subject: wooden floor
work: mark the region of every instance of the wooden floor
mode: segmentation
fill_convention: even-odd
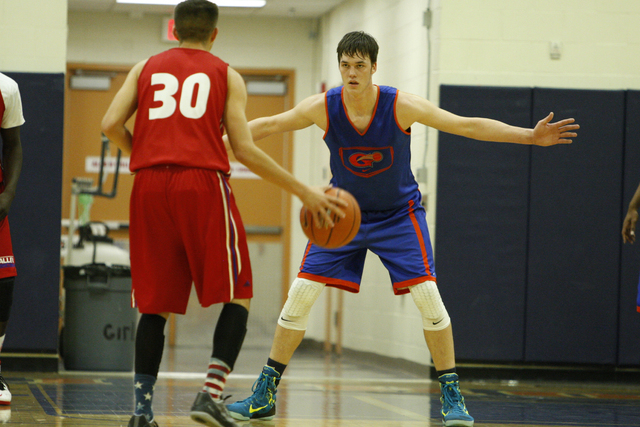
[[[277,417],[271,422],[238,423],[245,426],[308,427],[424,427],[441,425],[438,384],[414,369],[404,369],[351,356],[328,356],[318,351],[298,351],[278,389]],[[495,380],[465,379],[460,366],[462,389],[470,414],[476,418],[476,427],[601,426],[640,426],[640,384],[628,381],[591,381],[587,375],[581,381]],[[133,408],[132,373],[71,372],[61,370],[57,373],[3,372],[13,394],[11,407],[0,408],[0,424],[29,427],[42,426],[126,426]],[[168,353],[163,361],[154,399],[154,410],[160,427],[197,426],[188,416],[188,412],[205,376],[192,366],[204,366],[208,357],[208,349],[198,348]],[[230,402],[247,397],[268,353],[267,348],[244,349],[225,391],[232,396]]]

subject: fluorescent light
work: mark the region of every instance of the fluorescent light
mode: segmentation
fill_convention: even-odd
[[[216,4],[220,7],[246,7],[259,8],[265,6],[267,0],[215,0],[211,2]],[[176,5],[183,0],[116,0],[117,3],[130,4],[160,5]]]

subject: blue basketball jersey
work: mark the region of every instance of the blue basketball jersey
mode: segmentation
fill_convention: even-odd
[[[326,100],[328,124],[324,139],[331,153],[330,165],[332,174],[331,183],[352,193],[363,211],[377,211],[395,209],[405,205],[410,200],[420,196],[418,185],[411,170],[410,129],[404,130],[399,127],[395,114],[395,106],[399,90],[386,86],[378,86],[378,97],[371,121],[362,134],[356,129],[348,116],[342,97],[343,86],[329,90],[326,94]]]
[[[362,221],[359,232],[349,244],[336,249],[325,249],[311,243],[307,245],[298,276],[352,292],[359,292],[366,254],[369,250],[377,255],[388,270],[395,295],[407,294],[410,286],[429,280],[436,281],[433,254],[426,219],[426,213],[421,204],[421,194],[410,167],[410,129],[404,130],[399,127],[396,119],[395,108],[398,92],[395,88],[379,86],[377,102],[369,126],[361,134],[352,124],[345,109],[342,97],[342,87],[329,90],[326,95],[328,125],[324,139],[331,152],[332,184],[345,189],[354,195],[362,209]]]

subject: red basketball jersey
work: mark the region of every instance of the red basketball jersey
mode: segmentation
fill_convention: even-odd
[[[135,171],[142,168],[160,165],[174,165],[215,170],[228,174],[230,169],[227,153],[222,140],[223,128],[222,121],[227,93],[227,74],[228,64],[207,51],[184,48],[174,48],[149,58],[138,79],[138,107],[133,136],[130,170]]]

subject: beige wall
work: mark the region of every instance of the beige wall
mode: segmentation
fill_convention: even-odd
[[[23,72],[42,72],[55,73],[64,72],[66,65],[67,15],[67,0],[0,0],[0,71]]]
[[[596,0],[539,0],[535,1],[515,0],[441,0],[441,42],[439,72],[443,83],[513,86],[527,86],[612,89],[640,88],[640,2],[633,0],[600,1]],[[549,44],[553,41],[562,42],[562,59],[552,60],[549,55]]]

